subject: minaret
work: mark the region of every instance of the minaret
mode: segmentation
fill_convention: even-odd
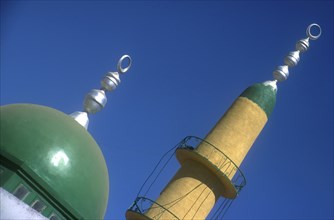
[[[139,198],[136,199],[134,203],[126,213],[127,220],[144,219],[206,219],[218,200],[221,196],[230,199],[235,199],[241,189],[245,184],[245,180],[243,175],[239,169],[239,167],[258,136],[266,124],[275,106],[277,89],[277,82],[281,82],[287,79],[289,75],[288,68],[297,65],[299,58],[299,54],[306,51],[309,46],[309,39],[314,40],[321,36],[321,30],[319,25],[315,24],[311,24],[307,29],[307,38],[297,42],[295,51],[289,53],[284,60],[284,65],[279,67],[273,72],[274,80],[255,84],[249,87],[244,91],[241,94],[202,141],[195,148],[187,146],[187,137],[176,150],[175,154],[181,166],[155,201],[151,197],[152,205],[143,211],[138,204]],[[316,35],[311,34],[311,29],[318,29],[319,33]]]

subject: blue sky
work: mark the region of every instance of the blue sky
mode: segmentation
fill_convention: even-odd
[[[115,92],[109,93],[107,106],[101,112],[91,116],[89,130],[101,147],[108,165],[110,180],[110,193],[106,219],[124,219],[124,213],[134,200],[141,185],[162,155],[187,135],[194,135],[203,138],[239,94],[251,84],[272,79],[272,72],[276,66],[283,64],[284,55],[293,50],[296,42],[305,37],[305,30],[308,25],[315,22],[321,25],[324,34],[316,41],[310,42],[310,49],[303,55],[297,67],[290,69],[290,78],[279,85],[276,107],[267,124],[241,166],[248,183],[226,214],[226,219],[333,219],[333,102],[334,98],[333,83],[333,19],[333,1],[167,1],[163,2],[139,1],[1,1],[1,105],[16,103],[33,103],[53,107],[68,114],[81,109],[83,97],[91,89],[100,87],[99,82],[106,72],[116,70],[116,63],[123,54],[130,54],[134,62],[131,70],[121,77],[122,82]],[[171,168],[170,175],[177,171],[179,164],[174,161]],[[167,181],[156,184],[158,189],[162,189]]]

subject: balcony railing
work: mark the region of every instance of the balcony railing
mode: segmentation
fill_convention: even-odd
[[[238,194],[246,184],[246,180],[243,174],[237,165],[226,155],[216,147],[212,144],[200,138],[193,136],[188,136],[182,140],[177,147],[177,149],[185,149],[190,150],[197,154],[198,154],[206,159],[221,172],[228,178],[230,179],[236,190]],[[196,150],[199,145],[205,145],[205,152],[200,151]]]
[[[218,173],[219,177],[223,179],[223,181],[228,182],[229,187],[233,193],[226,197],[224,195],[219,199],[207,218],[213,220],[222,218],[227,211],[234,200],[246,183],[245,178],[238,166],[227,156],[216,147],[210,143],[197,137],[192,136],[188,136],[164,154],[147,178],[141,187],[137,195],[136,199],[127,212],[127,219],[135,220],[140,219],[144,220],[173,219],[178,220],[178,217],[165,207],[153,201],[159,196],[162,186],[166,185],[166,179],[168,176],[172,176],[172,171],[174,168],[172,160],[180,153],[187,158],[187,156],[193,156],[211,167],[213,171]],[[201,145],[200,150],[198,147]]]
[[[154,201],[148,198],[144,197],[137,197],[132,206],[130,207],[128,211],[132,211],[144,215],[146,218],[154,220],[158,220],[167,212],[169,216],[171,216],[172,217],[168,219],[175,220],[179,220],[179,218],[177,217],[170,211]],[[153,210],[154,209],[159,209],[154,216],[146,216],[147,211],[149,210]]]

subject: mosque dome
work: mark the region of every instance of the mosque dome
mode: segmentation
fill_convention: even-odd
[[[106,210],[109,191],[109,181],[108,172],[105,160],[99,147],[93,138],[86,130],[71,117],[57,110],[44,106],[29,104],[13,104],[0,107],[1,111],[1,146],[1,186],[10,192],[15,190],[19,181],[25,184],[32,192],[25,198],[24,202],[33,207],[31,203],[37,196],[47,205],[42,214],[48,218],[52,219],[50,206],[59,215],[57,219],[65,218],[76,219],[103,219]],[[12,176],[17,176],[16,183]],[[7,175],[5,171],[13,173]]]

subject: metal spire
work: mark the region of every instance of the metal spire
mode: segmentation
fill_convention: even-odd
[[[293,67],[297,65],[300,59],[300,53],[302,53],[308,50],[309,46],[309,40],[314,40],[318,39],[321,35],[322,31],[320,25],[314,23],[312,24],[311,24],[307,27],[306,32],[307,38],[299,40],[296,44],[295,49],[296,47],[296,50],[291,52],[285,57],[284,61],[284,65],[278,66],[274,72],[273,73],[274,80],[264,82],[265,85],[270,85],[273,89],[273,90],[277,91],[277,82],[282,82],[286,80],[288,78],[289,74],[289,67]],[[317,34],[312,34],[312,30],[310,29],[317,29]]]
[[[132,58],[128,55],[123,55],[119,60],[117,66],[117,72],[108,72],[101,81],[101,89],[92,89],[85,97],[83,105],[83,111],[77,111],[69,115],[73,118],[81,125],[86,129],[88,128],[89,122],[88,114],[92,114],[98,112],[103,109],[107,102],[107,98],[105,93],[108,91],[110,92],[116,89],[120,82],[121,82],[120,78],[120,74],[124,74],[126,72],[130,69],[132,62]],[[127,67],[123,68],[122,64],[124,60],[128,60]]]
[[[289,74],[289,67],[293,67],[297,65],[300,59],[300,53],[306,52],[309,47],[309,40],[315,40],[319,38],[321,34],[321,28],[318,24],[314,23],[312,24],[311,24],[307,27],[306,32],[307,38],[299,40],[296,44],[296,50],[291,52],[285,57],[284,62],[285,65],[279,66],[276,69],[273,73],[273,76],[275,80],[280,82],[284,81],[288,78]],[[318,29],[318,34],[315,34],[317,35],[312,34],[312,29]]]

